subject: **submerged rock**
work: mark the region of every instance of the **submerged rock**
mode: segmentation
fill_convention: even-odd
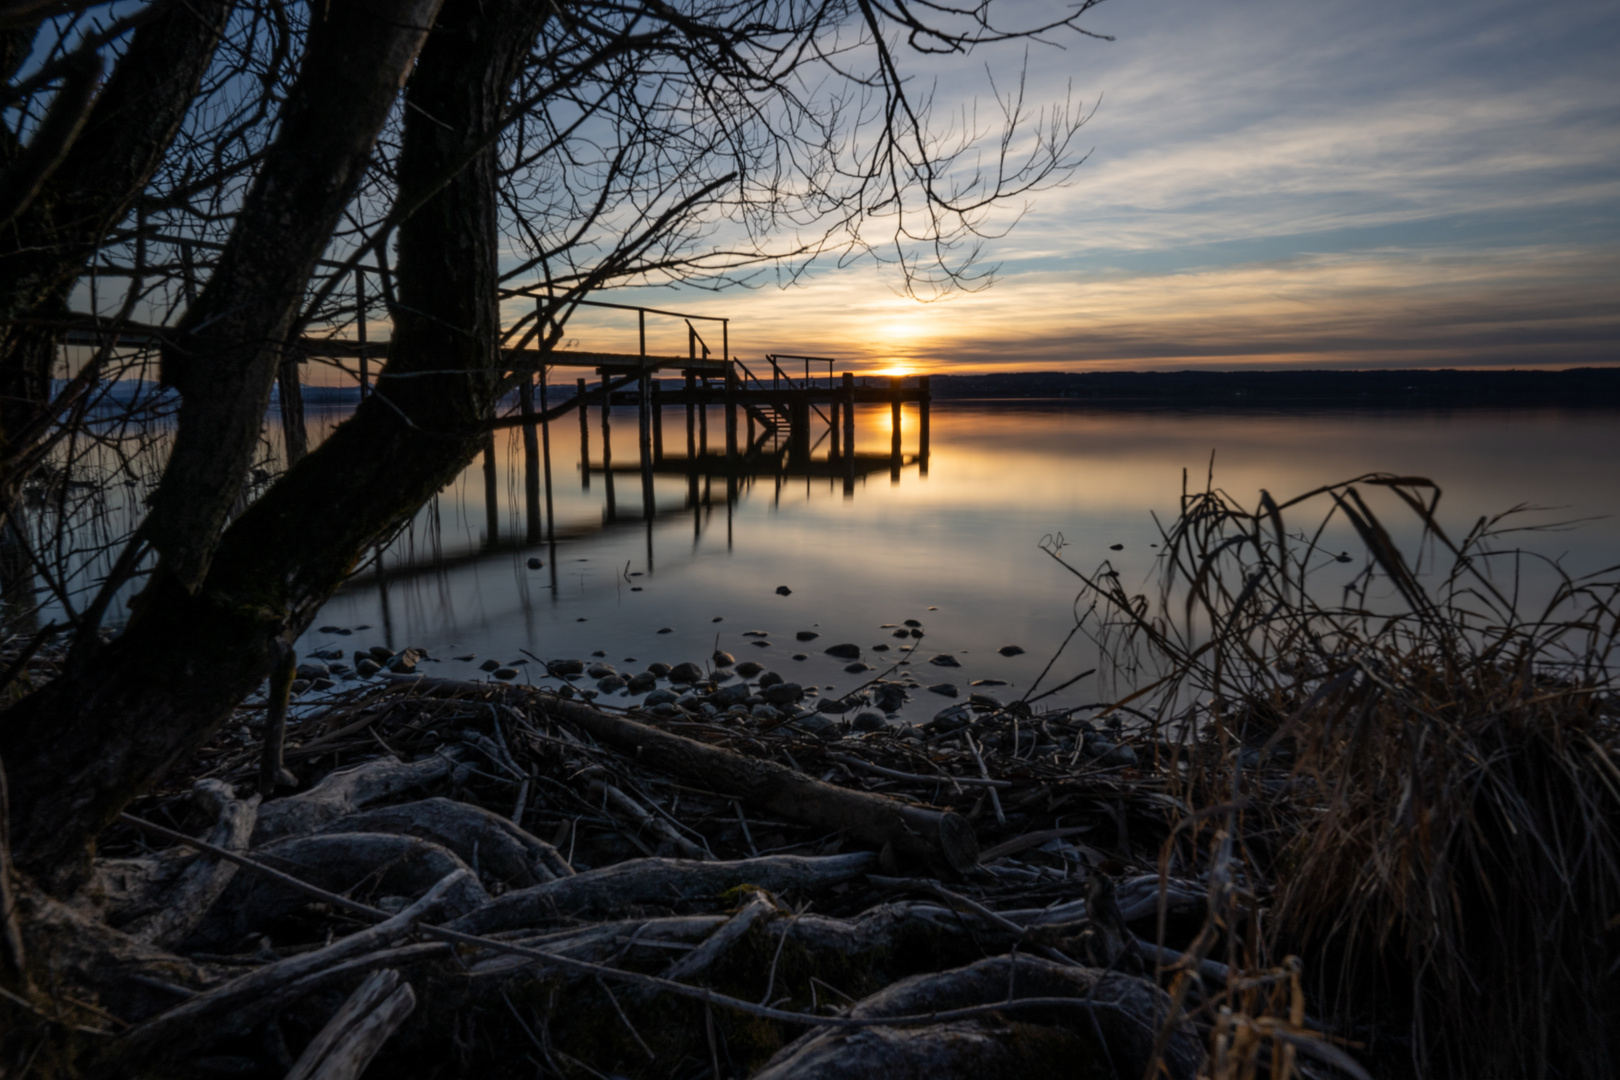
[[[887,726],[887,722],[881,714],[871,711],[864,711],[857,714],[854,718],[851,725],[853,730],[864,733],[881,730]]]
[[[773,672],[766,672],[758,678],[758,686],[762,689],[787,681],[780,674]]]
[[[585,668],[584,662],[577,659],[555,659],[547,662],[547,669],[554,675],[565,677],[573,675],[578,675],[584,672]]]
[[[673,704],[679,700],[681,696],[672,690],[660,688],[649,693],[643,703],[647,708],[665,704]]]
[[[704,672],[697,664],[690,662],[684,662],[674,666],[670,671],[668,677],[672,682],[680,684],[689,684],[697,682],[703,678]]]
[[[824,654],[842,659],[858,659],[861,655],[861,649],[858,645],[851,643],[842,643],[831,646],[824,650]]]
[[[874,705],[883,712],[890,713],[897,711],[907,700],[905,688],[898,683],[892,682],[885,682],[877,685],[872,692],[872,700]]]
[[[946,653],[942,653],[930,658],[928,662],[936,666],[947,667],[961,667],[960,663],[952,654]]]
[[[731,654],[721,650],[717,650],[712,657],[713,662],[718,666],[727,667],[733,666],[736,662],[735,657]]]
[[[953,698],[957,697],[959,694],[958,688],[953,684],[945,683],[941,683],[927,687],[927,691],[937,694]]]
[[[751,678],[763,671],[763,665],[753,661],[744,661],[736,664],[735,671],[744,678]]]
[[[1010,644],[1002,647],[997,651],[1003,656],[1010,657],[1023,654],[1025,651],[1021,646]]]
[[[820,636],[818,632],[810,630],[802,630],[795,633],[796,640],[803,642],[817,639]]]
[[[778,682],[762,689],[761,694],[767,704],[780,705],[792,704],[802,699],[805,695],[802,687],[798,684],[790,682]]]

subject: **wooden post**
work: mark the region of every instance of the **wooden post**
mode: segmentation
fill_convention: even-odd
[[[647,520],[651,520],[654,508],[653,487],[653,460],[651,406],[651,376],[644,368],[638,381],[639,443],[638,448],[642,484],[643,514]]]
[[[369,370],[367,320],[367,307],[363,272],[357,269],[355,273],[355,294],[357,315],[356,328],[359,356],[360,397],[363,402],[369,394]]]
[[[856,442],[855,437],[855,392],[854,377],[852,373],[846,372],[842,376],[843,390],[842,394],[844,410],[843,420],[844,440],[844,495],[848,498],[853,498],[854,492]]]
[[[519,403],[523,421],[522,430],[525,476],[526,543],[537,543],[542,539],[543,533],[540,503],[540,454],[534,406],[533,375],[526,375],[519,385]]]
[[[902,377],[890,376],[891,404],[891,452],[890,473],[892,482],[898,482],[900,473],[902,436],[901,435],[901,414],[902,410],[901,393]]]
[[[494,433],[486,435],[483,450],[483,466],[486,508],[486,545],[493,546],[499,539],[499,506]]]
[[[548,372],[546,367],[542,365],[539,384],[541,423],[543,474],[545,496],[545,510],[548,540],[555,541],[555,519],[552,490],[551,445],[549,430],[547,391]],[[555,562],[554,556],[551,562]]]
[[[652,405],[651,409],[653,438],[653,455],[655,463],[662,464],[664,457],[664,449],[662,425],[662,380],[656,377],[651,380]]]
[[[746,422],[746,439],[745,446],[751,450],[754,444],[756,436],[756,427],[755,418],[752,410],[745,408]]]
[[[830,403],[829,420],[829,432],[830,444],[829,461],[838,461],[841,457],[840,400],[835,396]],[[829,379],[830,388],[832,385],[832,379],[830,374]]]
[[[918,457],[920,474],[926,476],[928,472],[930,449],[930,423],[931,377],[922,375],[919,379],[920,396],[919,401],[919,452]]]
[[[576,382],[576,400],[579,419],[581,447],[580,452],[580,466],[582,481],[582,490],[588,492],[590,488],[588,402],[585,378],[578,378]]]
[[[737,442],[738,431],[736,398],[737,376],[729,361],[726,365],[724,394],[726,435],[726,450],[728,470],[735,468],[738,451]]]

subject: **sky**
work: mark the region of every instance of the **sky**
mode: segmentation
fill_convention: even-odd
[[[1073,95],[1094,113],[1078,138],[1090,155],[1062,188],[1037,194],[1005,236],[986,244],[985,261],[998,269],[991,288],[926,304],[905,297],[893,267],[819,265],[796,287],[709,292],[641,289],[612,298],[729,317],[732,352],[747,361],[771,351],[837,357],[864,371],[1147,370],[1202,368],[1571,367],[1620,363],[1620,20],[1620,4],[1571,0],[1530,5],[1482,0],[1398,4],[1384,0],[1107,0],[1083,24],[1114,42],[1077,38],[1029,51],[1027,97],[1033,105]],[[928,65],[912,64],[920,80],[938,78],[940,111],[966,101],[988,64],[1005,83],[1024,57],[1021,46]],[[626,325],[602,313],[579,316],[569,329],[582,349],[624,346]],[[684,352],[684,326],[649,321],[649,352]],[[996,1],[1012,22],[1060,8],[1047,0]]]

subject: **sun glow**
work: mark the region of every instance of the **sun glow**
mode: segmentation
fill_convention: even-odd
[[[894,365],[878,369],[873,373],[878,376],[899,377],[904,377],[913,374],[913,368],[900,365]]]

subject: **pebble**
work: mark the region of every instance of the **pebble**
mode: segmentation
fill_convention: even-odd
[[[958,689],[954,684],[946,683],[942,683],[927,687],[928,691],[937,694],[953,698],[957,697],[959,693]]]
[[[1119,551],[1124,549],[1124,545],[1121,543],[1117,543],[1110,545],[1109,549],[1113,551]]]
[[[736,660],[734,656],[727,652],[718,650],[711,656],[714,663],[721,666],[729,667],[735,664]]]
[[[381,670],[381,665],[374,660],[369,658],[359,660],[356,664],[355,669],[357,674],[362,677],[370,677]]]
[[[862,662],[858,661],[847,665],[844,670],[849,673],[854,674],[858,674],[871,669],[870,666]]]
[[[711,619],[711,623],[719,623],[723,621],[723,617],[717,616]]]
[[[803,642],[814,640],[820,636],[818,632],[810,630],[802,630],[795,633],[796,640]]]
[[[786,596],[791,595],[792,591],[787,585],[782,585],[777,587],[775,591],[777,595]]]
[[[822,713],[842,714],[847,712],[852,708],[852,704],[841,699],[828,697],[820,700],[815,707],[815,712]]]
[[[910,630],[903,628],[899,628],[893,632],[892,636],[896,638],[910,638]]]
[[[792,655],[792,659],[796,661],[804,661],[808,659],[807,655],[802,653],[797,653]]]
[[[551,674],[564,677],[583,673],[585,666],[583,662],[577,659],[558,659],[549,661],[546,665],[548,670]],[[485,670],[489,669],[486,661]]]
[[[758,686],[762,689],[787,681],[780,674],[773,672],[766,672],[758,678]]]
[[[372,658],[381,661],[386,661],[390,659],[395,655],[393,651],[383,646],[372,646],[367,651]]]
[[[657,677],[650,672],[645,672],[631,677],[626,684],[627,687],[632,694],[642,694],[652,690],[656,687]]]
[[[414,674],[419,662],[429,657],[426,651],[415,647],[409,647],[398,654],[388,661],[387,666],[393,672],[399,674]]]
[[[913,619],[908,619],[903,622],[905,626],[913,628],[921,628],[922,624],[919,620]]]
[[[703,671],[697,664],[690,662],[684,662],[671,669],[668,677],[672,682],[682,684],[689,684],[697,682],[703,678]]]
[[[764,638],[769,636],[769,632],[762,630],[749,630],[743,632],[742,636],[747,637]]]
[[[1002,647],[997,651],[1006,658],[1023,654],[1025,651],[1021,646],[1009,644]]]
[[[759,721],[770,722],[778,720],[784,715],[781,711],[768,704],[754,705],[750,712],[751,716]]]
[[[931,724],[938,731],[952,731],[966,726],[972,721],[972,714],[966,706],[961,704],[948,707],[935,714]]]
[[[301,694],[309,689],[310,681],[302,679],[295,679],[291,682],[289,692],[293,695]]]
[[[890,647],[889,645],[880,643],[871,647],[874,652],[884,652],[889,651]]]
[[[770,647],[771,642],[764,640],[756,640],[751,643],[757,647]]]
[[[882,730],[887,726],[885,719],[880,713],[869,711],[864,711],[855,715],[851,727],[858,732],[870,732]]]
[[[626,686],[626,681],[621,675],[611,674],[599,679],[597,683],[597,689],[603,693],[614,693]]]
[[[331,678],[315,678],[310,684],[313,689],[318,691],[329,689],[336,684]]]
[[[330,670],[325,663],[315,662],[306,662],[297,664],[296,671],[297,678],[311,680],[325,678],[330,674]]]
[[[680,700],[680,695],[671,689],[659,688],[649,693],[643,703],[646,707],[653,707],[664,704],[672,704]]]
[[[674,632],[673,628],[668,627],[664,627],[657,630],[657,634],[669,634]]]
[[[903,706],[907,699],[904,687],[894,682],[884,682],[877,685],[872,692],[872,701],[876,707],[886,713],[893,713]]]
[[[663,678],[668,676],[672,670],[671,665],[661,662],[653,662],[648,665],[647,672],[658,678]]]
[[[970,685],[973,686],[1001,686],[1008,685],[1005,680],[990,678],[973,680]]]
[[[616,674],[616,669],[613,665],[599,662],[591,665],[586,672],[588,676],[594,679],[601,679]]]
[[[790,682],[779,682],[763,689],[761,695],[767,704],[778,706],[792,704],[802,700],[804,696],[803,688],[798,684]]]
[[[515,668],[507,667],[497,667],[493,673],[493,678],[500,680],[510,680],[516,678],[519,672]]]
[[[753,661],[744,661],[737,664],[735,668],[736,672],[745,678],[751,678],[757,675],[764,670],[762,665]]]
[[[529,569],[533,570],[542,568],[544,564],[538,557],[530,557],[527,561],[527,565]]]
[[[837,658],[848,659],[858,659],[862,653],[859,646],[852,643],[842,643],[826,648],[823,653]]]
[[[946,653],[942,653],[930,658],[929,663],[936,666],[947,667],[961,667],[960,663],[953,655]]]
[[[800,730],[815,737],[828,740],[836,739],[840,735],[836,723],[819,714],[811,714],[796,719],[791,723]]]
[[[334,625],[325,625],[318,628],[318,633],[329,634],[334,634],[339,633],[340,628]]]
[[[921,639],[924,635],[923,631],[918,628],[914,628],[909,631],[909,636],[914,639]]]
[[[979,693],[972,693],[969,699],[970,703],[974,706],[986,709],[997,710],[1003,708],[1003,703],[991,695]]]

